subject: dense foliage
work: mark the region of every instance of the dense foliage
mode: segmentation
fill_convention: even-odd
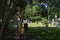
[[[25,18],[28,18],[28,19],[34,19],[35,16],[35,20],[38,20],[39,19],[41,20],[41,18],[45,18],[45,19],[48,19],[48,16],[50,16],[51,21],[54,18],[55,14],[57,14],[58,18],[60,17],[59,13],[60,14],[60,7],[59,4],[60,4],[59,2],[59,0],[34,0],[32,1],[32,4],[28,3],[25,9]],[[44,3],[45,4],[40,6],[41,3]],[[47,8],[45,9],[45,6],[47,6]],[[47,5],[45,5],[46,3]],[[38,18],[36,16],[38,16]],[[45,5],[45,6],[44,5]]]

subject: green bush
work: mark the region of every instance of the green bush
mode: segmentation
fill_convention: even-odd
[[[43,18],[41,18],[41,20],[42,22],[47,23],[47,19]]]
[[[30,19],[33,23],[34,22],[38,20],[41,20],[41,17],[40,16],[36,16],[34,17],[30,17]]]

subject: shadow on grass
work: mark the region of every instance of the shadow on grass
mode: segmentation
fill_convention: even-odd
[[[58,27],[46,27],[48,28],[44,27],[29,27],[27,33],[26,40],[60,40],[60,28]],[[12,26],[8,28],[11,30],[16,31],[17,27]],[[13,31],[13,34],[9,33],[12,35],[15,33]]]
[[[52,27],[48,28],[44,27],[29,27],[27,34],[27,36],[26,40],[60,40],[60,28]]]

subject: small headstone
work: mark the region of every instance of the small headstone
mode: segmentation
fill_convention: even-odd
[[[24,20],[24,31],[27,31],[28,29],[28,20]]]

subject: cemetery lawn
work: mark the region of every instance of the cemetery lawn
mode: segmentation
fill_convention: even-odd
[[[60,40],[60,27],[28,27],[28,30],[26,34],[26,40]],[[9,29],[15,31],[16,31],[16,27],[17,29],[16,25],[14,26],[10,26]],[[10,32],[10,34],[11,34],[11,33]],[[12,35],[13,35],[13,34],[12,33]]]
[[[27,36],[26,40],[60,40],[60,28],[52,27],[47,27],[49,28],[43,27],[29,27],[28,31],[27,32]]]
[[[45,27],[45,23],[44,25],[40,22],[39,21],[37,25],[36,22],[31,22],[33,23],[28,23],[28,27]],[[50,24],[49,23],[49,27],[56,27],[56,25]]]

